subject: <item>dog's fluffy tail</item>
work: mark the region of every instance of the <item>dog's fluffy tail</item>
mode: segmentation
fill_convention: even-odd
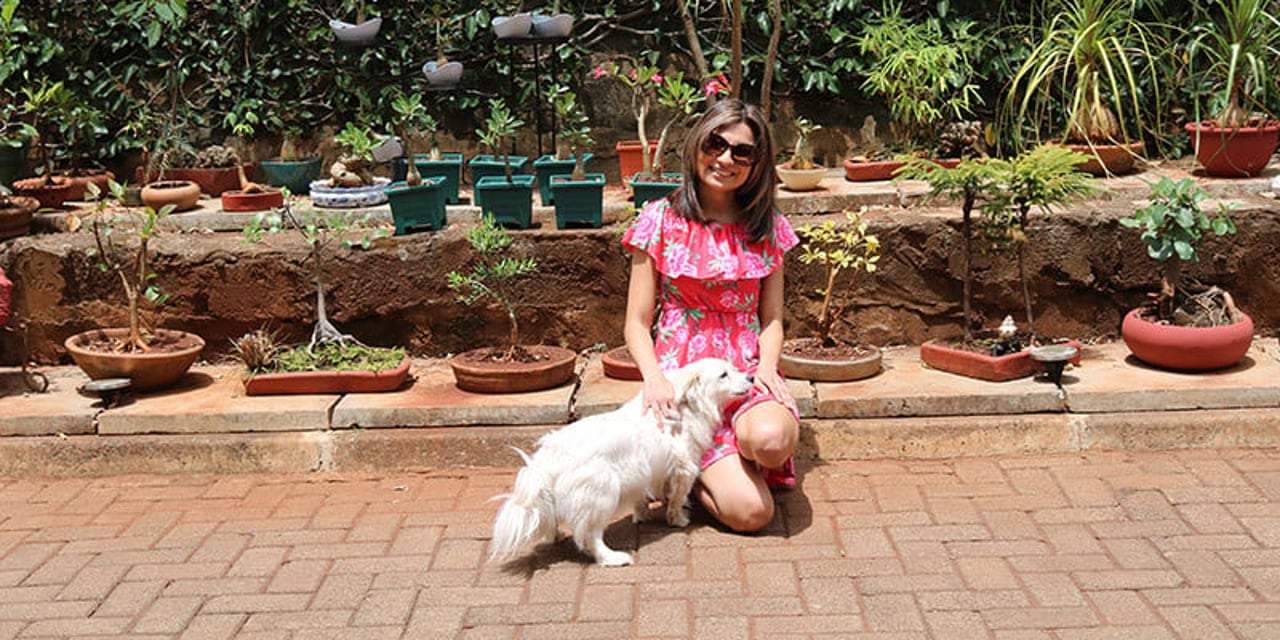
[[[507,495],[496,516],[490,550],[490,560],[506,560],[514,556],[529,543],[554,541],[557,523],[554,508],[554,500],[551,488],[552,479],[535,459],[531,459],[523,452],[517,450],[525,460],[526,466],[517,474],[513,491]]]

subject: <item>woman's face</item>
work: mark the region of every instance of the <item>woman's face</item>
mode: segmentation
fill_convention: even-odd
[[[742,186],[750,175],[755,161],[754,147],[755,137],[750,127],[744,122],[737,122],[720,128],[708,135],[701,145],[697,167],[703,188],[712,190],[732,193]]]

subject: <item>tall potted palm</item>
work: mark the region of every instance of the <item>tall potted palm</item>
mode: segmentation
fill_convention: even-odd
[[[1228,177],[1244,177],[1258,175],[1267,164],[1280,142],[1280,121],[1270,117],[1260,118],[1254,116],[1255,111],[1266,111],[1277,93],[1272,65],[1280,55],[1280,20],[1267,9],[1273,4],[1265,0],[1213,0],[1208,18],[1194,27],[1186,50],[1196,77],[1203,79],[1203,84],[1216,88],[1208,106],[1211,117],[1187,123],[1184,127],[1191,135],[1198,161],[1209,175]]]

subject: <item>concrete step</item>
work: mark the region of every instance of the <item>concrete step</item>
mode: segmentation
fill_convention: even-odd
[[[530,448],[538,436],[577,417],[610,410],[639,392],[641,384],[604,377],[597,353],[582,359],[577,383],[539,392],[507,395],[473,394],[456,389],[445,359],[414,360],[411,385],[392,393],[288,396],[245,396],[238,366],[197,365],[176,389],[136,396],[104,410],[97,399],[77,392],[86,379],[74,366],[39,369],[51,382],[47,393],[29,393],[17,368],[0,369],[0,436],[0,469],[0,475],[95,475],[129,473],[214,472],[388,471],[448,467],[509,467],[519,462],[510,447]],[[884,372],[870,379],[847,383],[790,382],[804,418],[799,456],[814,461],[886,457],[943,457],[1070,452],[1091,449],[1155,449],[1203,446],[1272,447],[1280,445],[1280,350],[1274,338],[1256,340],[1246,360],[1231,369],[1207,374],[1184,374],[1149,368],[1132,358],[1122,343],[1086,345],[1081,366],[1068,368],[1062,392],[1043,377],[993,383],[933,370],[921,364],[917,347],[886,349]]]

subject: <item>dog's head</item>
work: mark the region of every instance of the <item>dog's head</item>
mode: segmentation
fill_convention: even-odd
[[[687,365],[674,372],[672,380],[675,394],[675,401],[682,413],[687,409],[709,413],[717,413],[732,401],[744,398],[749,394],[754,382],[753,377],[740,371],[730,363],[721,359],[702,359]]]

